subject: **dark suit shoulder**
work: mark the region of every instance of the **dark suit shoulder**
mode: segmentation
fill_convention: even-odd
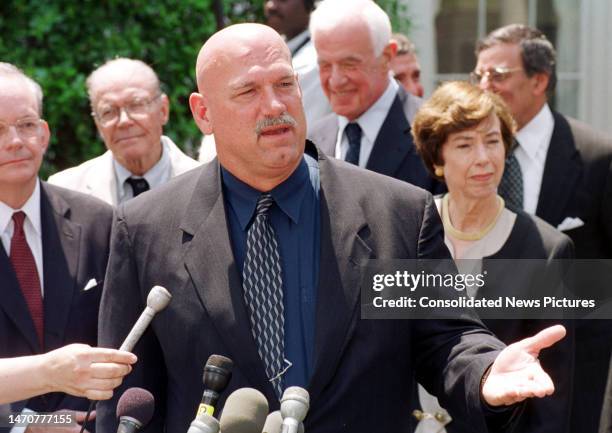
[[[595,129],[583,122],[566,116],[561,116],[568,124],[572,134],[577,149],[580,153],[583,161],[587,162],[604,159],[610,162],[612,159],[612,138],[603,132]]]
[[[334,177],[333,181],[347,190],[359,191],[359,197],[365,202],[371,202],[379,204],[385,202],[389,203],[398,200],[406,200],[410,202],[417,208],[422,209],[428,201],[431,201],[431,194],[427,191],[421,188],[403,181],[365,169],[357,167],[355,165],[339,160],[333,158],[325,159],[333,169],[329,171]]]
[[[56,211],[63,213],[69,211],[71,220],[78,222],[81,218],[88,219],[95,217],[102,221],[106,219],[111,222],[113,211],[113,207],[101,200],[95,197],[72,190],[61,187],[42,181],[41,184],[43,190],[50,200]]]
[[[527,214],[526,212],[518,211],[514,226],[508,240],[499,252],[495,255],[499,258],[531,258],[535,259],[554,258],[574,258],[574,248],[573,243],[569,237],[552,226],[537,216]]]

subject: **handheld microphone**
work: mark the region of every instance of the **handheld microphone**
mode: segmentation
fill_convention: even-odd
[[[215,418],[210,415],[206,413],[200,414],[193,420],[187,433],[218,433],[220,429],[220,424]]]
[[[204,390],[201,402],[198,408],[196,416],[206,413],[211,416],[214,416],[214,411],[220,395],[226,388],[231,378],[233,366],[233,361],[225,356],[213,354],[209,357],[205,366],[203,376]]]
[[[275,411],[270,413],[266,419],[266,421],[262,430],[262,433],[281,433],[282,423],[282,417],[280,411]],[[298,429],[298,433],[304,433],[304,425],[300,422]]]
[[[228,398],[225,404],[220,420],[220,425],[222,433],[261,433],[269,409],[267,400],[262,393],[252,388],[242,388],[233,392]]]
[[[145,426],[149,423],[153,416],[154,412],[154,397],[150,392],[142,388],[133,387],[125,391],[119,399],[117,404],[116,415],[120,422],[116,433],[133,433]]]
[[[172,297],[168,290],[161,286],[154,286],[149,293],[147,297],[147,304],[144,310],[119,349],[122,350],[131,352],[138,341],[142,336],[156,314],[164,309],[170,301]]]
[[[168,290],[161,286],[154,286],[149,293],[147,297],[147,304],[144,310],[119,349],[131,352],[136,344],[143,334],[155,315],[166,307],[170,301],[172,297]],[[86,425],[89,420],[90,415],[97,401],[91,400],[90,404],[81,428],[80,433],[83,433]]]
[[[280,411],[283,419],[281,433],[298,433],[300,424],[304,419],[309,409],[309,394],[304,388],[293,386],[286,389],[281,399],[281,406]]]

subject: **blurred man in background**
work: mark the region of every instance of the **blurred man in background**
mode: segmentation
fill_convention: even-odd
[[[391,59],[390,66],[394,77],[404,88],[408,92],[414,95],[422,98],[424,94],[423,87],[421,83],[421,70],[416,53],[415,45],[404,35],[400,33],[394,33],[391,38],[397,42],[397,52],[395,58]]]
[[[57,173],[49,178],[50,183],[92,195],[112,205],[116,205],[164,183],[170,179],[197,166],[197,162],[184,154],[168,137],[163,135],[163,127],[169,119],[169,98],[161,91],[159,79],[153,70],[142,61],[124,58],[119,58],[109,61],[94,71],[87,80],[87,87],[95,124],[107,148],[107,152],[78,166]]]

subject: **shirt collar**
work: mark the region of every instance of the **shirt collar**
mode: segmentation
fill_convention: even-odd
[[[125,194],[124,189],[124,183],[129,177],[144,178],[149,185],[149,188],[152,189],[164,183],[166,174],[170,168],[170,159],[168,145],[164,140],[162,135],[161,139],[162,153],[160,160],[148,171],[142,176],[134,176],[129,170],[123,166],[113,157],[113,162],[120,198]]]
[[[516,133],[516,139],[521,147],[531,159],[535,158],[539,150],[548,143],[549,139],[552,135],[554,127],[554,118],[548,104],[544,104],[541,110],[522,128]]]
[[[374,143],[391,107],[400,87],[394,79],[389,79],[389,83],[385,91],[371,107],[358,118],[352,122],[358,123],[369,142]],[[343,131],[346,126],[350,121],[345,116],[338,116],[339,131]]]
[[[310,38],[310,33],[308,28],[291,39],[286,41],[286,43],[291,53],[294,53],[294,49],[295,50],[305,43],[306,40]]]
[[[42,234],[40,206],[40,181],[37,180],[34,191],[23,206],[19,209],[14,209],[2,202],[0,202],[0,233],[4,233],[7,229],[14,213],[21,210],[26,214],[28,220],[30,221],[38,236]]]
[[[310,176],[308,167],[304,156],[295,171],[283,182],[270,191],[275,202],[278,206],[292,221],[296,225],[299,221],[300,209],[306,191],[310,182]],[[240,180],[223,167],[221,167],[222,181],[225,188],[227,200],[236,213],[241,227],[244,232],[253,216],[258,198],[261,194],[261,192],[253,188]]]

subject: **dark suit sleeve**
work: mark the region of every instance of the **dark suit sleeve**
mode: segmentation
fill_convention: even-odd
[[[502,411],[501,415],[488,410],[480,399],[480,382],[486,370],[493,362],[505,345],[491,334],[473,312],[464,310],[453,320],[434,319],[414,321],[412,340],[415,344],[415,360],[417,379],[430,392],[439,397],[441,405],[449,410],[454,419],[453,425],[464,424],[468,431],[487,431],[486,425],[495,428],[507,423],[513,411]],[[418,241],[418,255],[419,259],[443,258],[450,259],[450,255],[444,243],[442,225],[432,197],[428,196]]]
[[[122,214],[122,208],[116,214],[111,237],[111,250],[99,315],[99,343],[101,347],[119,348],[146,305],[146,297],[150,288],[139,287],[137,255],[133,249],[127,221]],[[165,406],[166,368],[160,346],[153,332],[149,328],[133,349],[138,358],[133,370],[124,380],[123,384],[115,390],[113,398],[97,404],[97,433],[114,433],[118,430],[115,415],[117,400],[127,388],[138,386],[148,390],[155,396],[155,416],[148,428],[141,431],[162,431]]]
[[[603,201],[601,209],[602,214],[601,217],[601,221],[603,221],[603,227],[605,231],[608,242],[612,244],[612,161],[611,161],[607,171],[605,186],[603,194]]]

